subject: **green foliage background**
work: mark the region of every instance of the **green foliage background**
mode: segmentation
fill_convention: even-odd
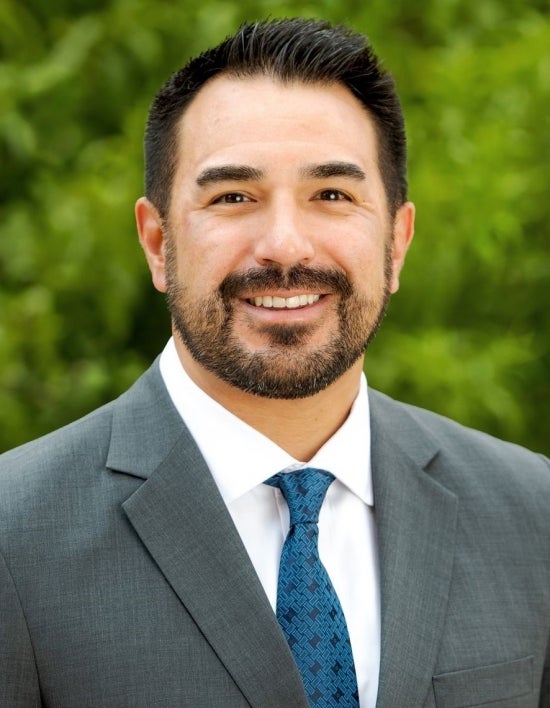
[[[368,34],[398,82],[408,122],[411,196],[418,208],[417,235],[396,298],[368,358],[369,382],[394,396],[435,410],[492,433],[549,453],[548,418],[550,347],[548,294],[550,281],[548,242],[550,230],[550,6],[547,0],[391,0],[318,0],[311,2],[120,0],[0,0],[0,449],[6,449],[71,420],[118,394],[149,364],[169,335],[169,320],[162,297],[154,292],[136,239],[132,206],[142,189],[142,134],[148,104],[163,80],[193,54],[225,37],[244,20],[267,16],[306,15],[347,22]]]

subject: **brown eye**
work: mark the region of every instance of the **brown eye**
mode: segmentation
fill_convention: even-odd
[[[249,197],[241,193],[228,193],[220,196],[216,198],[213,202],[214,203],[238,204],[245,203],[251,201]]]
[[[350,197],[342,191],[334,189],[325,189],[318,194],[316,198],[320,200],[333,202],[342,201],[351,201]]]

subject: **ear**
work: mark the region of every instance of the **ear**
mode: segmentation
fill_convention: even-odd
[[[161,292],[166,292],[166,244],[162,219],[153,204],[145,197],[141,197],[135,204],[135,213],[140,243],[144,251],[152,277],[155,288]]]
[[[406,255],[414,234],[415,208],[413,202],[405,202],[397,211],[394,222],[393,231],[392,270],[392,277],[390,287],[391,293],[395,293],[399,288],[399,276],[405,260]]]

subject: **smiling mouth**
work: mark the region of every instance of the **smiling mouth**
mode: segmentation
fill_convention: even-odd
[[[246,299],[251,306],[278,309],[298,309],[316,303],[321,298],[321,294],[303,294],[286,298],[278,296],[260,296]]]

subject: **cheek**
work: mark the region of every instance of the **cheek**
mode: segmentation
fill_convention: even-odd
[[[246,268],[246,250],[243,246],[242,241],[230,228],[216,229],[202,220],[190,217],[179,225],[177,233],[179,234],[176,240],[176,258],[178,279],[194,291],[211,292],[216,289],[228,273],[243,269],[243,262]]]
[[[381,239],[364,236],[352,239],[349,234],[338,239],[338,248],[332,248],[331,256],[334,262],[345,271],[355,286],[360,289],[370,290],[375,289],[384,284],[386,265],[386,243]]]

